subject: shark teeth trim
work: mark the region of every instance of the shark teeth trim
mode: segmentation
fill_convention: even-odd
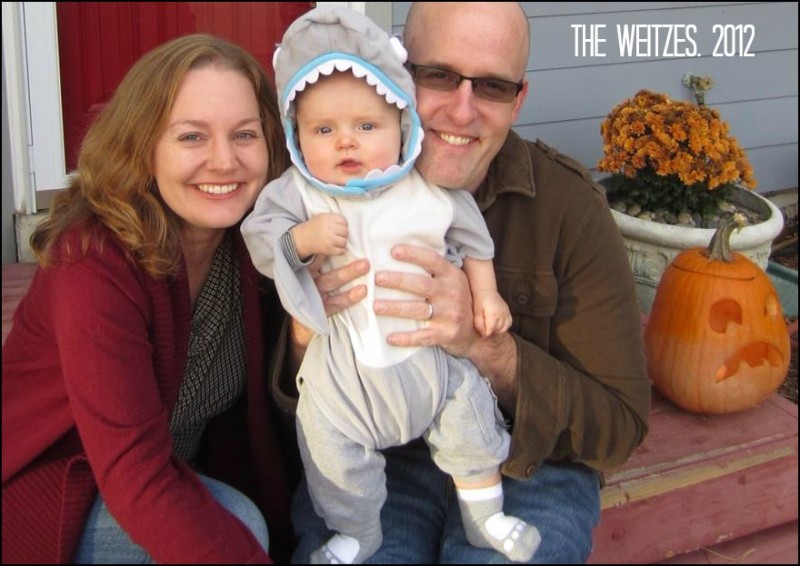
[[[320,75],[329,76],[335,71],[343,72],[349,70],[358,78],[365,78],[368,84],[374,87],[379,94],[384,97],[386,101],[402,110],[407,107],[407,102],[401,99],[384,84],[378,77],[356,62],[343,59],[332,59],[321,64],[296,82],[284,100],[284,113],[288,115],[291,104],[296,98],[298,93],[303,91],[308,85],[316,83],[319,79]]]

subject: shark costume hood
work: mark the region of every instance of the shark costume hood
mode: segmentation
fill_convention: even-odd
[[[354,11],[336,6],[323,6],[306,13],[290,25],[275,53],[273,60],[281,114],[291,160],[303,176],[315,187],[337,197],[361,197],[372,191],[392,184],[406,175],[412,168],[421,148],[423,133],[416,109],[415,89],[412,77],[404,66],[408,54],[398,39],[390,36],[367,17]],[[364,178],[348,180],[344,186],[321,182],[309,172],[297,142],[295,126],[295,101],[298,94],[309,85],[318,81],[320,75],[330,75],[336,71],[350,71],[357,77],[362,78],[390,103],[401,109],[402,150],[399,163],[384,170],[373,169]]]

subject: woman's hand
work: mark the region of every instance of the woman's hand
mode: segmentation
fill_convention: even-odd
[[[414,264],[424,269],[428,274],[416,274],[388,271],[376,273],[376,282],[378,286],[402,290],[418,295],[420,300],[399,301],[375,300],[374,307],[376,314],[431,321],[427,327],[415,331],[393,333],[388,336],[389,343],[398,346],[424,346],[439,345],[452,355],[468,358],[470,351],[479,337],[473,325],[472,298],[466,276],[463,271],[453,265],[435,251],[413,245],[397,245],[392,250],[392,256],[396,259]]]

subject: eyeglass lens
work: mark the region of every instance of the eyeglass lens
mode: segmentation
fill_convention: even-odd
[[[427,66],[411,65],[414,75],[414,79],[417,84],[423,87],[441,91],[454,91],[464,79],[470,80],[476,96],[486,100],[500,102],[509,102],[514,100],[521,88],[519,84],[495,78],[475,78],[465,77],[453,71]]]

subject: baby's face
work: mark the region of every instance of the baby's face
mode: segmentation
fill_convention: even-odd
[[[338,72],[328,77],[321,77],[318,82],[308,86],[298,97],[296,112],[299,144],[307,167],[311,174],[322,182],[343,185],[350,179],[362,178],[373,169],[384,170],[399,162],[401,147],[400,109],[389,103],[361,78],[357,78],[349,72]]]

